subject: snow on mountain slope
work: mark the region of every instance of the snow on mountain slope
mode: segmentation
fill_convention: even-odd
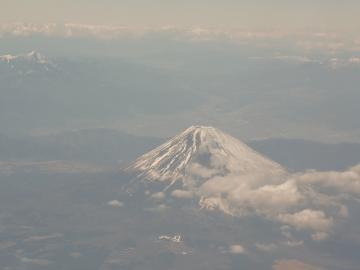
[[[44,56],[39,53],[35,51],[32,51],[26,54],[13,55],[7,54],[9,55],[4,55],[0,56],[0,60],[9,63],[16,60],[21,60],[26,61],[39,63],[44,64],[49,63],[49,62]]]
[[[54,63],[53,63],[44,56],[38,52],[34,51],[25,54],[13,55],[8,54],[6,55],[1,55],[0,58],[0,63],[4,64],[8,67],[13,70],[13,69],[23,71],[32,71],[41,70],[48,71],[54,68],[56,68],[55,67]]]
[[[209,179],[216,177],[231,175],[243,176],[247,175],[258,176],[265,176],[268,178],[285,174],[285,169],[278,164],[264,157],[246,145],[235,138],[213,127],[197,126],[192,126],[162,145],[138,158],[134,163],[129,166],[126,170],[134,174],[145,182],[161,182],[166,184],[168,189],[179,181],[185,189],[192,189],[198,187]]]

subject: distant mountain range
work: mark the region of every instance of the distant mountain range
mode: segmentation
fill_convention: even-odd
[[[109,129],[88,129],[84,130],[61,132],[53,135],[33,136],[13,136],[0,134],[0,160],[20,159],[24,160],[62,160],[71,161],[94,162],[101,164],[127,164],[142,154],[158,146],[165,141],[165,139],[152,137],[132,135],[121,131]],[[352,143],[347,143],[329,144],[297,139],[264,139],[266,140],[247,141],[247,144],[258,152],[268,157],[282,165],[290,171],[303,171],[307,169],[326,170],[343,170],[356,164],[360,161],[360,144]]]
[[[64,132],[52,135],[36,136],[11,136],[0,134],[0,159],[52,160],[82,161],[87,162],[94,162],[102,164],[116,164],[128,162],[144,152],[160,144],[164,140],[157,138],[136,136],[120,131],[105,129],[92,129],[88,130],[84,130]]]
[[[299,139],[287,139],[274,138],[270,139],[249,141],[248,143],[251,147],[275,160],[292,171],[303,171],[308,169],[323,170],[323,171],[332,170],[341,171],[359,163],[360,159],[360,144],[356,143],[324,143]]]

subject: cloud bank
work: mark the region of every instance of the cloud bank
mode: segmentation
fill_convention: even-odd
[[[190,193],[200,197],[199,202],[201,208],[209,210],[219,210],[234,216],[246,216],[257,215],[285,227],[284,234],[287,238],[288,246],[302,244],[291,236],[291,230],[308,232],[314,241],[322,241],[328,238],[336,229],[338,223],[345,220],[350,216],[347,204],[360,198],[360,164],[342,172],[330,171],[326,172],[312,171],[294,174],[289,174],[283,179],[278,180],[260,181],[252,176],[237,176],[233,175],[212,177],[198,187],[192,190],[174,190],[173,197],[190,197]],[[199,166],[198,174],[203,175],[205,170]]]
[[[19,37],[40,36],[70,38],[92,38],[110,40],[128,38],[143,38],[152,37],[165,38],[177,41],[205,42],[214,41],[221,41],[233,44],[242,45],[250,44],[264,49],[273,46],[278,46],[281,42],[289,46],[299,49],[303,52],[313,50],[332,53],[346,50],[355,51],[360,51],[359,40],[359,36],[349,35],[344,35],[341,33],[318,31],[287,31],[274,29],[266,31],[255,30],[244,28],[207,28],[195,26],[191,27],[166,26],[158,27],[133,27],[121,25],[109,25],[83,24],[67,22],[68,23],[44,23],[40,24],[21,22],[14,22],[10,23],[0,23],[0,37]],[[349,58],[350,63],[358,63],[358,57]],[[294,60],[307,61],[306,57],[302,57]]]

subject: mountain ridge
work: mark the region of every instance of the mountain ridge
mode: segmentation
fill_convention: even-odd
[[[131,164],[125,168],[126,172],[133,174],[142,182],[147,183],[162,183],[167,186],[163,190],[167,190],[180,181],[181,187],[188,190],[192,190],[200,186],[210,178],[232,175],[238,176],[251,175],[271,177],[285,174],[286,170],[279,164],[263,156],[252,149],[244,143],[214,127],[204,126],[192,126],[187,129],[153,150],[139,157]]]

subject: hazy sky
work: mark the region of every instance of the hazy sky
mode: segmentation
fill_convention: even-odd
[[[20,21],[41,23],[48,22],[68,22],[98,24],[118,24],[132,26],[162,26],[166,25],[189,26],[222,27],[285,28],[315,28],[348,29],[353,31],[360,26],[360,18],[358,14],[360,10],[360,0],[303,0],[299,1],[291,0],[100,0],[0,0],[1,5],[0,14],[0,21]]]

